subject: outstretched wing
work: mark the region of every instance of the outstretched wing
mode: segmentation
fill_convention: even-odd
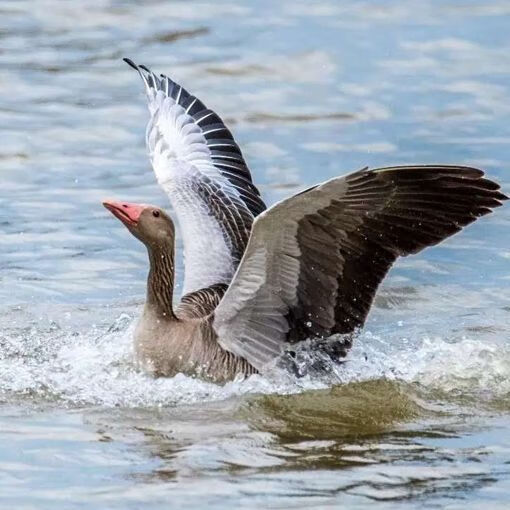
[[[229,283],[241,259],[248,241],[254,218],[266,208],[253,181],[240,149],[229,130],[218,115],[205,107],[203,103],[165,75],[158,77],[143,65],[137,65],[128,59],[123,59],[138,71],[144,82],[151,116],[146,130],[146,141],[150,157],[158,182],[168,195],[182,231],[185,263],[184,294],[216,284]]]
[[[298,341],[307,338],[324,338],[336,333],[349,333],[363,325],[379,285],[397,257],[412,254],[440,242],[501,204],[506,197],[500,192],[497,184],[483,177],[483,172],[474,168],[446,166],[419,166],[382,168],[369,171],[365,169],[340,178],[333,179],[277,204],[257,218],[243,259],[231,284],[215,312],[214,326],[220,345],[227,350],[243,357],[259,370],[281,353],[286,341]]]

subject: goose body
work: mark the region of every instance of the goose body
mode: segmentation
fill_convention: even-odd
[[[319,343],[335,335],[336,341],[331,353],[334,358],[345,356],[355,331],[363,325],[379,285],[396,259],[435,245],[498,206],[506,199],[495,182],[485,178],[481,170],[464,166],[430,165],[364,169],[324,182],[266,209],[240,150],[223,121],[197,99],[165,76],[157,77],[146,68],[128,61],[140,74],[145,84],[151,116],[147,130],[147,145],[156,177],[168,194],[183,234],[185,266],[184,295],[174,310],[173,301],[175,231],[172,219],[158,207],[110,201],[104,203],[148,249],[150,265],[146,303],[135,334],[135,350],[142,365],[157,375],[172,375],[182,372],[221,381],[263,370],[293,344],[309,338]]]
[[[249,375],[257,370],[245,360],[220,347],[213,325],[213,309],[209,315],[200,317],[190,315],[184,310],[177,308],[175,317],[165,318],[150,306],[146,305],[135,331],[134,338],[136,356],[146,371],[157,375],[172,376],[178,373],[185,373],[189,375],[198,375],[205,379],[221,382],[232,378],[239,374]]]

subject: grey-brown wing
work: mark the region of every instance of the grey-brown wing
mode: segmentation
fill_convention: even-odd
[[[222,347],[245,358],[259,370],[282,352],[285,342],[317,337],[324,338],[336,333],[349,333],[363,325],[378,287],[397,257],[416,253],[426,247],[437,244],[501,204],[505,197],[493,181],[483,178],[483,172],[475,168],[450,166],[404,166],[359,171],[344,177],[333,179],[277,204],[262,214],[255,222],[247,249],[233,280],[215,313],[214,327]]]

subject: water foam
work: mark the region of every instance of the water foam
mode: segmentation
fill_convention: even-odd
[[[263,376],[257,375],[244,380],[236,380],[222,386],[206,382],[180,374],[175,377],[155,379],[137,369],[133,358],[132,337],[135,322],[132,314],[121,313],[108,329],[95,326],[85,332],[68,331],[51,322],[43,327],[37,322],[29,327],[12,328],[0,336],[0,397],[31,397],[55,400],[70,405],[89,405],[139,407],[166,406],[203,401],[219,400],[250,393],[292,393],[310,389],[326,388],[332,384],[364,381],[374,379],[387,379],[419,384],[429,388],[450,392],[484,393],[497,397],[510,393],[510,349],[499,344],[465,337],[453,344],[442,337],[425,337],[409,340],[394,333],[384,336],[365,331],[358,338],[345,364],[331,365],[327,374],[322,377],[307,376],[297,379],[276,369]]]

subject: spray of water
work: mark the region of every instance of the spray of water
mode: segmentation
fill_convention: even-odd
[[[397,327],[392,335],[376,335],[368,331],[362,332],[345,362],[341,364],[331,364],[322,376],[310,374],[297,378],[278,369],[270,370],[267,374],[236,380],[221,386],[183,375],[170,378],[155,379],[139,370],[133,358],[132,335],[135,321],[134,314],[120,313],[108,328],[97,326],[80,331],[60,327],[57,323],[36,321],[27,326],[28,321],[24,317],[18,322],[25,326],[8,328],[0,336],[0,398],[30,398],[54,400],[67,405],[90,405],[136,407],[167,406],[201,401],[222,400],[233,396],[254,393],[293,393],[311,389],[325,388],[332,385],[378,379],[417,383],[424,387],[447,392],[461,392],[483,394],[498,398],[510,393],[510,349],[498,344],[465,337],[452,342],[440,337],[404,338]],[[311,363],[317,360],[304,358],[301,363]]]

